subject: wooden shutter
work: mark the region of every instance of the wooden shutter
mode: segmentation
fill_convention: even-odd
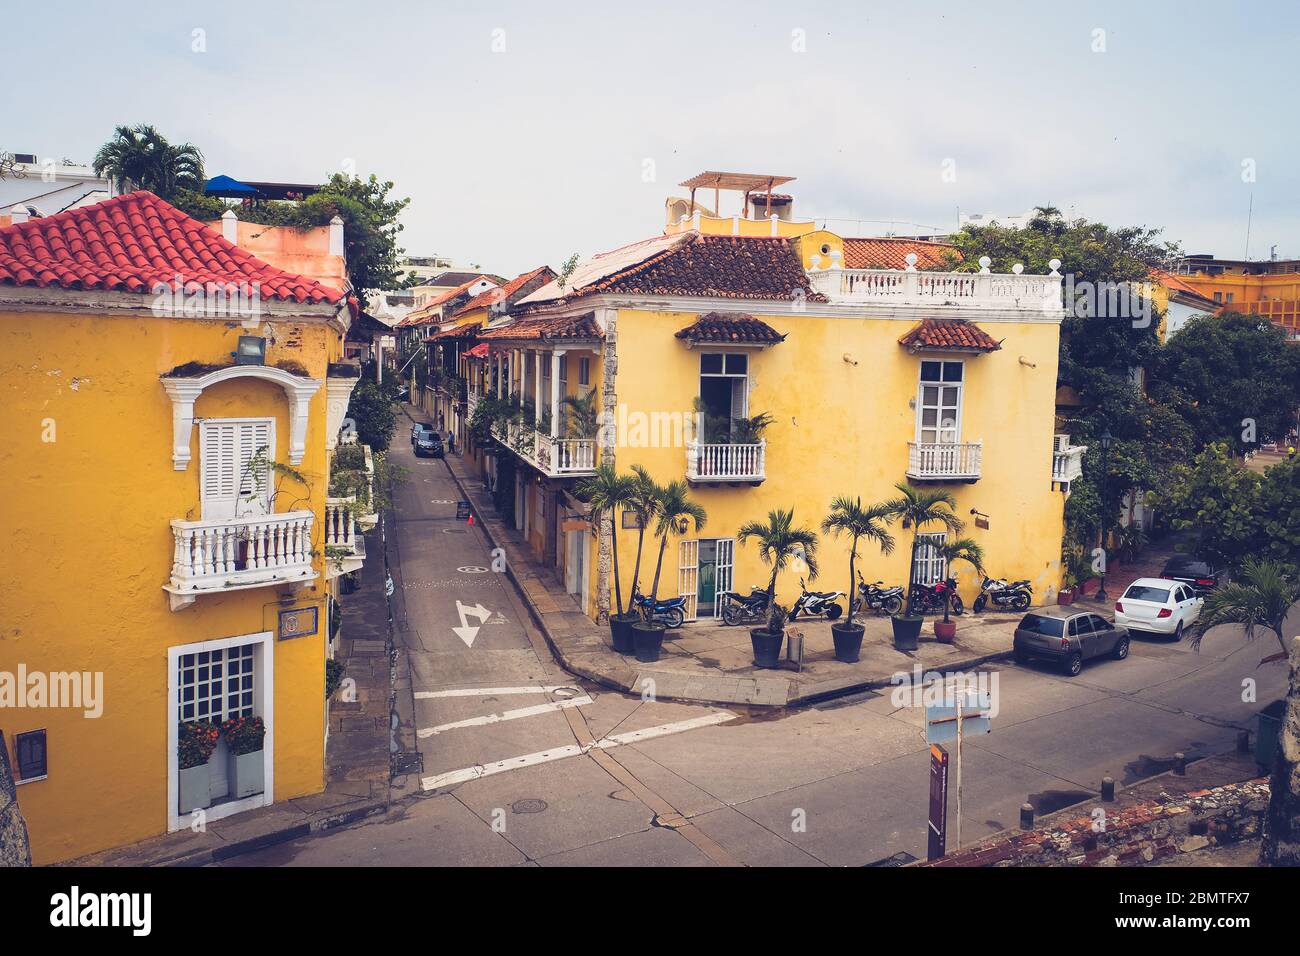
[[[274,421],[270,419],[230,420],[217,419],[202,422],[200,427],[201,483],[202,516],[205,521],[261,515],[270,512],[270,471],[268,465],[274,456]],[[252,463],[259,455],[266,460],[260,468]]]

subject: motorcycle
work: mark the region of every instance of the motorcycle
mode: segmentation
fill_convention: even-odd
[[[789,614],[789,620],[793,621],[802,613],[812,616],[824,614],[827,620],[835,620],[842,614],[842,608],[837,602],[838,598],[845,596],[843,592],[821,592],[809,591],[802,577],[800,580],[802,592],[800,596],[791,608]]]
[[[883,580],[868,585],[858,571],[858,596],[853,599],[853,613],[858,613],[863,607],[892,616],[901,612],[904,601],[904,590],[902,586],[883,587]]]
[[[664,623],[671,629],[680,628],[684,622],[684,609],[686,598],[680,596],[676,597],[658,599],[653,606],[653,611],[650,615],[650,620]],[[641,595],[638,589],[633,591],[631,598],[632,608],[637,611],[644,614],[651,604],[649,597]]]
[[[973,610],[977,613],[983,611],[990,601],[997,607],[1022,611],[1028,608],[1031,602],[1032,586],[1027,579],[1008,583],[1005,579],[992,579],[985,576],[981,586],[981,593],[973,603]]]
[[[917,585],[912,595],[912,605],[914,613],[942,613],[945,608],[945,598],[949,599],[952,612],[959,616],[964,614],[964,604],[956,589],[957,581],[951,577],[931,585]]]
[[[749,595],[744,595],[736,591],[724,591],[719,597],[723,622],[727,625],[752,624],[763,622],[768,614],[769,601],[766,589],[758,586],[753,586]]]

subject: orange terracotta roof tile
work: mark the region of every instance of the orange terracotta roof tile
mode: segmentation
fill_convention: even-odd
[[[494,328],[479,329],[479,339],[484,342],[530,340],[549,341],[572,340],[595,340],[603,338],[603,332],[595,320],[593,312],[574,317],[542,317],[522,319]]]
[[[938,351],[990,352],[1001,349],[1001,344],[976,326],[963,319],[925,319],[898,339],[900,344],[912,352],[931,350]]]
[[[745,313],[732,313],[710,312],[699,317],[695,323],[677,332],[676,337],[692,343],[707,343],[761,345],[770,345],[782,342],[786,337],[764,322]]]
[[[954,255],[959,262],[961,257],[955,246],[943,243],[901,238],[845,238],[844,243],[844,267],[854,269],[876,268],[903,269],[907,267],[906,256],[914,252],[917,256],[916,268],[920,269],[944,265],[945,253]]]
[[[459,314],[479,308],[490,308],[494,305],[510,305],[516,299],[525,295],[555,278],[555,272],[545,265],[520,275],[499,287],[487,290],[472,298],[456,309]]]
[[[309,278],[273,267],[223,238],[220,234],[147,191],[136,191],[95,204],[0,228],[0,285],[139,293],[150,293],[159,284],[175,289],[180,284],[252,285],[261,298],[304,303],[339,303],[346,293]]]

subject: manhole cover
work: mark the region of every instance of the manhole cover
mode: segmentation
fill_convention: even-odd
[[[423,765],[422,754],[418,752],[397,752],[390,755],[391,776],[399,776],[414,773],[418,774],[423,772]]]
[[[480,566],[463,566],[457,568],[457,572],[473,574],[487,573],[488,569]]]
[[[552,692],[552,696],[562,699],[569,699],[578,696],[580,693],[579,689],[572,687],[558,687]]]
[[[533,798],[529,798],[514,802],[511,807],[512,812],[522,814],[540,813],[548,809],[548,805],[544,800]]]

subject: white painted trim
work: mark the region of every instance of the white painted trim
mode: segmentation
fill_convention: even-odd
[[[326,449],[331,452],[338,446],[338,435],[350,403],[350,396],[360,381],[360,377],[327,377],[325,381],[327,402],[326,409]]]
[[[524,686],[502,687],[467,688],[450,689],[439,691],[417,691],[413,694],[415,699],[434,699],[477,696],[492,696],[551,693],[557,690],[564,689],[572,685],[525,685]]]
[[[79,313],[89,311],[99,316],[142,318],[163,317],[178,321],[204,321],[225,324],[232,320],[232,315],[196,316],[166,315],[154,309],[153,304],[156,297],[152,291],[137,293],[22,286],[0,286],[0,312],[32,312]],[[259,315],[238,316],[243,321],[287,321],[328,323],[345,332],[350,324],[350,314],[345,298],[336,303],[303,303],[273,299],[261,299]]]
[[[238,800],[231,801],[205,809],[206,821],[211,822],[247,810],[269,805],[274,802],[274,694],[274,632],[264,631],[250,634],[169,647],[167,652],[168,688],[166,717],[167,723],[167,809],[168,833],[188,827],[188,814],[184,818],[177,810],[179,797],[178,756],[178,717],[179,705],[178,662],[182,655],[254,644],[261,645],[257,682],[255,686],[255,712],[263,718],[266,729],[263,750],[264,772],[264,789],[262,793]]]
[[[193,427],[195,402],[207,387],[229,380],[246,377],[269,381],[281,386],[288,400],[289,431],[288,456],[290,465],[300,465],[305,455],[310,399],[322,385],[321,380],[301,377],[273,366],[257,365],[231,365],[194,377],[164,377],[159,379],[173,404],[173,464],[176,471],[185,471],[191,459],[190,438]]]
[[[529,717],[581,706],[593,703],[593,699],[588,696],[583,696],[540,704],[442,724],[417,730],[417,737],[423,739],[451,730],[485,725]]]

